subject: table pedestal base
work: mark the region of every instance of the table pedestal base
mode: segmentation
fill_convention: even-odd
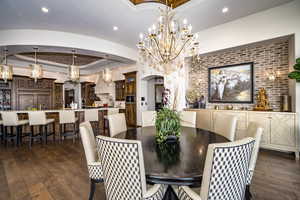
[[[169,185],[167,188],[166,192],[164,196],[163,200],[179,200],[175,192],[171,186]]]

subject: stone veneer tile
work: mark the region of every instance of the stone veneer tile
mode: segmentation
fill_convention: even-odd
[[[267,89],[271,107],[276,111],[280,111],[280,96],[288,94],[289,87],[287,75],[289,71],[289,64],[288,60],[289,52],[288,40],[281,41],[272,41],[254,46],[253,45],[221,51],[209,54],[201,55],[199,63],[194,64],[189,60],[189,88],[194,90],[200,95],[204,95],[207,99],[208,95],[208,68],[211,67],[222,66],[250,62],[254,62],[254,95],[258,93],[259,88],[263,87]],[[268,70],[278,71],[281,75],[274,81],[269,81],[265,75]],[[254,104],[231,104],[235,107],[247,107],[252,108]],[[216,105],[227,105],[225,104],[217,104],[207,103],[209,109]]]

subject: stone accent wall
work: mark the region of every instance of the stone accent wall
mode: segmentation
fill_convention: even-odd
[[[211,67],[222,66],[250,62],[254,62],[254,95],[256,95],[260,87],[266,88],[270,102],[270,106],[276,111],[280,111],[281,103],[280,96],[289,94],[288,74],[289,70],[289,46],[288,39],[280,40],[273,40],[260,43],[230,49],[207,54],[201,55],[199,63],[194,63],[189,59],[189,87],[187,88],[194,90],[199,96],[204,95],[208,100],[208,68]],[[280,74],[274,82],[269,80],[266,74],[272,70]],[[251,109],[253,108],[254,104],[228,104],[234,106],[235,108],[244,107]],[[216,105],[225,106],[226,105],[207,103],[207,107],[212,108]]]

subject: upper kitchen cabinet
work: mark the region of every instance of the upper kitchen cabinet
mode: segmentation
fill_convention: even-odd
[[[125,99],[125,80],[118,80],[120,81],[115,81],[115,100],[118,101],[124,101]]]
[[[98,101],[100,99],[96,96],[95,91],[95,85],[96,87],[95,83],[91,82],[82,82],[81,85],[81,93],[83,104],[83,106],[92,106],[94,102],[94,101]]]

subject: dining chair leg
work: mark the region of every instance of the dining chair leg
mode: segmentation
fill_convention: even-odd
[[[94,199],[94,195],[96,186],[95,180],[94,182],[91,178],[90,187],[90,189],[89,200],[93,200]]]
[[[245,200],[251,200],[252,199],[252,195],[250,191],[250,185],[247,185],[246,187],[245,196]]]

